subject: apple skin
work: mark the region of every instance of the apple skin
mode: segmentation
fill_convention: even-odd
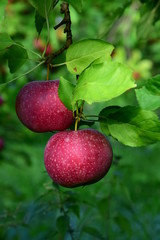
[[[66,131],[57,133],[50,138],[46,146],[44,156],[44,161],[45,167],[49,175],[53,180],[53,181],[62,186],[70,188],[87,185],[98,181],[105,176],[108,171],[110,167],[112,162],[113,154],[111,146],[109,142],[104,135],[97,131],[92,129],[84,129],[86,130],[70,131]]]
[[[2,138],[0,138],[0,152],[4,147],[4,142]]]
[[[72,111],[68,110],[61,101],[58,95],[59,80],[52,80],[48,81],[34,81],[27,84],[22,88],[17,96],[16,101],[16,111],[17,115],[20,120],[26,127],[35,132],[61,131],[65,130],[71,126],[74,120]]]

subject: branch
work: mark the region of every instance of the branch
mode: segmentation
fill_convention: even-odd
[[[54,59],[65,51],[72,43],[72,38],[71,25],[71,21],[69,8],[69,4],[64,2],[61,5],[61,13],[64,14],[64,18],[63,19],[59,24],[54,27],[55,31],[57,29],[61,26],[65,24],[66,25],[64,29],[64,33],[66,33],[66,42],[64,46],[56,52],[52,54],[47,57],[45,63],[50,64],[52,61]]]

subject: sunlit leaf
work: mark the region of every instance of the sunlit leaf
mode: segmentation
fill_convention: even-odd
[[[100,123],[102,131],[105,133],[107,128],[107,134],[109,129],[109,131],[110,135],[125,145],[127,145],[133,147],[143,146],[151,144],[156,142],[160,140],[160,122],[157,115],[151,111],[143,110],[137,107],[131,106],[127,106],[122,108],[113,107],[105,108],[105,109],[101,111],[100,115],[101,123]],[[110,110],[113,110],[113,113],[110,114]],[[102,115],[105,120],[101,119]],[[114,113],[114,108],[117,109]]]
[[[66,62],[68,70],[72,73],[77,75],[79,74],[90,65],[90,64],[96,60],[98,60],[100,64],[101,63],[110,59],[111,58],[110,56],[114,48],[111,44],[106,43],[105,41],[92,39],[86,39],[88,40],[83,40],[75,43],[70,46],[67,51],[66,56]]]
[[[78,100],[84,100],[90,104],[94,102],[100,102],[107,101],[120,95],[126,91],[131,88],[133,88],[136,86],[132,78],[132,71],[126,66],[120,63],[114,62],[109,61],[102,64],[94,64],[92,65],[81,74],[78,80],[77,85],[74,92],[73,103],[74,103]]]
[[[142,87],[141,89],[137,89],[136,92],[136,96],[139,104],[141,108],[148,110],[155,110],[160,107],[160,96],[158,96],[151,94],[152,93],[145,88],[147,87]]]
[[[152,93],[152,94],[160,96],[160,75],[157,75],[148,80],[146,86],[145,84],[146,89]]]
[[[150,110],[154,110],[160,107],[160,75],[158,75],[152,78],[147,81],[146,85],[139,89],[135,90],[136,91],[136,95],[138,102],[141,107],[141,108]]]

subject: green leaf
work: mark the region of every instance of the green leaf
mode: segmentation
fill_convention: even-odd
[[[99,63],[101,63],[110,59],[111,58],[110,56],[114,48],[113,46],[105,42],[105,41],[93,39],[86,39],[88,40],[83,40],[75,43],[70,46],[67,51],[66,56],[66,62],[68,70],[72,73],[77,75],[81,74],[84,69],[85,69],[92,63],[96,60],[99,59]]]
[[[132,71],[126,66],[120,63],[109,61],[111,62],[106,62],[102,64],[93,64],[80,75],[74,92],[73,103],[74,104],[75,104],[77,100],[84,100],[90,104],[94,102],[100,102],[107,101],[120,95],[126,91],[131,88],[134,88],[136,85],[133,80],[132,77]]]
[[[79,219],[80,217],[80,209],[79,205],[75,204],[74,204],[69,207],[70,211],[74,213]]]
[[[75,9],[77,11],[80,13],[82,12],[83,2],[82,0],[75,0],[77,1],[73,0],[68,0],[64,1],[67,2],[72,5]]]
[[[147,40],[149,35],[151,32],[153,27],[153,23],[155,16],[155,11],[153,8],[153,10],[148,12],[143,15],[138,26],[137,32],[137,36],[139,40]]]
[[[139,89],[135,90],[137,99],[139,104],[141,108],[148,110],[155,110],[160,107],[160,75],[158,75],[148,80],[146,85]]]
[[[82,230],[82,231],[87,233],[95,238],[96,236],[97,239],[104,240],[104,238],[101,233],[101,232],[96,229],[96,228],[88,226],[85,226]]]
[[[14,44],[16,43],[10,38],[10,36],[6,33],[0,33],[0,51],[1,51],[13,45]]]
[[[69,223],[69,218],[68,217],[63,215],[63,216],[58,217],[57,222],[56,220],[56,225],[59,232],[63,235],[67,232]]]
[[[74,85],[64,78],[62,77],[60,77],[60,81],[58,90],[58,94],[61,100],[68,109],[72,110],[72,103],[73,95],[73,91],[75,87]]]
[[[39,14],[38,11],[36,11],[35,16],[35,23],[36,29],[39,35],[40,35],[41,32],[43,28],[44,24],[46,20],[46,19]]]
[[[28,55],[26,50],[22,47],[20,46],[14,45],[10,47],[7,52],[6,55],[8,59],[8,65],[10,69],[10,72],[13,73],[17,71],[26,61],[28,59]]]
[[[155,110],[160,107],[160,96],[158,96],[151,94],[152,93],[145,88],[147,87],[143,87],[134,91],[136,91],[136,96],[139,104],[141,108],[148,110]]]
[[[111,136],[118,140],[120,142],[124,144],[132,147],[136,147],[148,145],[156,142],[160,140],[160,122],[157,115],[151,111],[143,110],[137,107],[131,106],[121,107],[123,108],[117,107],[119,108],[112,106],[114,107],[109,107],[102,110],[100,114],[102,121],[100,122],[101,128],[104,133],[109,130]],[[104,120],[105,117],[106,120]],[[102,118],[103,115],[103,119]]]
[[[0,8],[1,6],[0,15],[0,26],[1,28],[1,24],[4,19],[5,11],[7,3],[8,5],[8,0],[1,0],[1,3]]]
[[[145,85],[148,90],[149,91],[153,94],[155,95],[159,95],[160,97],[160,75],[157,75],[148,80],[146,85]]]
[[[35,0],[29,0],[30,4],[36,9],[41,16],[45,18],[47,13],[47,16],[52,8],[53,4],[53,0],[37,0],[39,1]]]

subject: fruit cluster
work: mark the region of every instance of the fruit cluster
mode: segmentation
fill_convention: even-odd
[[[68,110],[61,101],[58,95],[59,80],[51,80],[49,81],[34,81],[27,84],[21,89],[16,99],[16,112],[19,119],[26,127],[35,132],[60,131],[52,136],[49,140],[46,146],[44,156],[44,161],[45,167],[50,177],[57,183],[65,187],[73,187],[85,185],[97,182],[106,175],[111,165],[112,161],[112,149],[110,144],[103,134],[95,130],[91,129],[77,130],[78,131],[66,130],[73,124],[74,120],[72,111]]]

